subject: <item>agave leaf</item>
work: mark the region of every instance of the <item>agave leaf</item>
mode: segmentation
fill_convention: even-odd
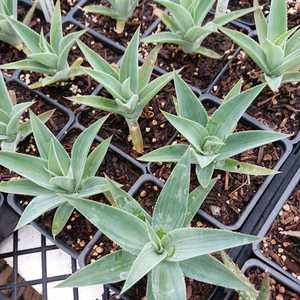
[[[31,201],[22,214],[20,219],[17,225],[16,230],[17,230],[30,223],[48,211],[53,209],[57,207],[66,201],[66,200],[59,196],[52,193],[53,194],[42,194],[38,196],[31,200]]]
[[[226,28],[219,28],[221,32],[225,34],[244,50],[251,58],[264,72],[269,73],[269,71],[268,67],[266,63],[266,58],[262,48],[257,42],[250,37],[244,34],[237,31]]]
[[[291,71],[300,64],[300,49],[297,50],[285,57],[285,58],[282,64],[277,67],[273,70],[274,74],[280,73],[280,74]]]
[[[293,34],[291,38],[287,41],[286,46],[286,54],[288,55],[295,51],[299,48],[300,40],[300,31],[298,26],[296,26],[297,32]],[[294,28],[290,30],[290,31],[294,29]]]
[[[109,112],[118,113],[120,113],[120,108],[118,104],[112,99],[100,96],[76,96],[69,99],[71,100],[81,104],[96,108],[102,110]]]
[[[78,192],[78,195],[81,197],[87,197],[95,195],[106,192],[109,190],[107,180],[102,177],[98,177],[94,176],[96,177],[91,177],[82,181],[81,186]]]
[[[83,10],[88,13],[94,13],[103,15],[113,17],[111,18],[116,18],[117,16],[117,15],[113,9],[109,7],[106,7],[102,5],[88,5],[84,7]]]
[[[254,16],[256,28],[257,33],[259,42],[261,44],[267,39],[268,29],[267,21],[261,8],[258,9],[254,11]],[[259,7],[259,5],[258,0],[254,0],[254,6]]]
[[[258,238],[250,235],[233,232],[227,230],[202,228],[179,228],[181,229],[176,229],[168,233],[162,240],[163,246],[169,253],[168,261],[183,261],[195,257],[219,251],[252,243],[258,240]]]
[[[19,124],[19,130],[21,134],[22,138],[24,138],[31,134],[32,132],[32,130],[30,120]],[[40,114],[37,117],[44,123],[46,123],[52,116],[55,111],[54,109],[53,109]]]
[[[133,197],[125,191],[118,187],[118,185],[114,182],[108,178],[106,178],[109,191],[111,194],[115,206],[144,220],[146,220],[150,221],[152,219],[149,215]]]
[[[251,7],[249,8],[241,9],[227,13],[226,14],[215,18],[212,22],[217,25],[222,26],[241,17],[250,13],[258,9],[255,7]]]
[[[171,16],[170,16],[164,11],[158,8],[154,8],[153,14],[159,18],[161,19],[161,20],[166,26],[168,28],[172,31],[175,32],[179,30],[179,29],[176,23]]]
[[[15,153],[4,151],[0,151],[0,164],[6,168],[10,169],[33,182],[49,190],[53,190],[53,186],[49,183],[50,177],[49,173],[46,170],[47,166],[47,162],[40,158],[29,155],[19,153]]]
[[[135,259],[135,256],[133,256],[129,253],[123,250],[120,250],[103,257],[97,261],[81,269],[75,274],[71,276],[62,283],[59,284],[58,287],[79,287],[93,285],[113,283],[119,282],[125,280],[130,269]]]
[[[72,177],[62,176],[56,176],[55,177],[53,173],[54,178],[53,176],[50,180],[50,183],[55,186],[61,191],[69,193],[71,193],[74,191],[75,187],[75,182],[73,178]]]
[[[26,59],[15,62],[4,64],[0,66],[1,69],[14,70],[14,69],[21,70],[29,71],[46,74],[55,74],[55,70],[53,69],[51,69],[33,60],[28,58],[29,59]]]
[[[52,223],[52,234],[54,237],[58,235],[63,229],[71,216],[74,209],[68,202],[64,203],[60,206],[57,209],[54,215],[54,217]]]
[[[262,176],[273,175],[278,174],[278,171],[255,165],[238,161],[233,159],[225,159],[227,160],[218,161],[215,167],[216,169],[224,171],[237,173],[251,175],[258,176]]]
[[[167,181],[164,186],[157,200],[153,213],[152,224],[156,230],[163,230],[164,232],[168,232],[176,228],[180,228],[184,223],[186,215],[188,205],[188,201],[190,178],[190,150],[188,149],[180,160],[175,167]]]
[[[51,69],[55,70],[57,66],[58,56],[55,54],[48,52],[50,53],[45,54],[45,52],[37,52],[39,53],[34,53],[27,55],[28,59],[32,59],[31,60],[39,63]],[[44,58],[47,57],[47,59]]]
[[[4,79],[1,70],[0,72],[0,93],[1,97],[0,106],[1,110],[5,112],[6,114],[10,114],[11,111],[13,107],[13,102],[12,104],[11,98],[6,87]]]
[[[60,41],[62,40],[63,36],[62,27],[61,16],[60,1],[57,1],[54,9],[51,21],[50,36],[50,42],[52,46],[56,53],[58,53],[59,49]]]
[[[266,38],[263,44],[263,49],[265,53],[267,61],[268,67],[271,71],[273,70],[284,62],[284,54],[285,56],[283,49],[279,46],[273,43],[267,39]]]
[[[184,227],[188,227],[199,210],[207,196],[214,186],[217,181],[217,179],[213,179],[205,189],[201,185],[194,189],[189,195],[188,202],[188,206],[187,213],[185,218]]]
[[[243,82],[241,78],[232,88],[225,97],[224,96],[223,102],[226,102],[232,98],[236,97],[237,96],[241,93],[242,87],[242,82]]]
[[[201,151],[201,147],[203,143],[205,138],[209,135],[207,129],[200,124],[193,121],[189,119],[171,114],[166,112],[163,112],[163,113],[165,117],[179,133],[180,133],[199,151]]]
[[[140,92],[139,99],[140,97],[139,103],[139,107],[143,109],[145,105],[147,105],[159,91],[165,87],[173,78],[174,74],[173,72],[170,72],[163,75],[162,75],[155,79],[142,89]]]
[[[152,271],[148,274],[147,279],[147,285],[146,296],[147,300],[155,300],[153,293],[152,284],[151,277],[152,275]]]
[[[85,68],[84,71],[87,75],[91,76],[93,79],[102,84],[113,97],[117,99],[122,99],[124,100],[122,96],[122,86],[120,82],[112,76],[103,72],[99,71],[96,71],[91,69]]]
[[[271,284],[269,274],[268,276],[268,272],[265,277],[263,279],[261,285],[259,294],[257,298],[257,300],[269,300],[271,296],[271,292],[270,288]]]
[[[106,139],[97,146],[88,157],[85,166],[84,171],[83,178],[87,178],[95,176],[99,168],[102,163],[107,152],[111,141],[111,137]]]
[[[34,138],[38,148],[40,156],[44,159],[48,161],[48,152],[51,141],[54,143],[55,149],[59,160],[64,172],[66,176],[69,169],[70,163],[70,159],[68,154],[64,148],[61,144],[52,133],[34,113],[30,112],[30,117],[31,127],[33,132]]]
[[[251,130],[247,131],[234,133],[227,138],[225,145],[221,148],[220,153],[217,159],[220,160],[226,159],[234,156],[238,154],[261,146],[267,144],[286,138],[287,138],[287,135],[280,133],[270,131],[260,130]]]
[[[193,17],[196,24],[201,25],[205,19],[207,15],[212,8],[215,2],[216,1],[207,0],[203,0],[201,1],[197,1],[197,3],[195,3],[195,7],[193,13]]]
[[[173,19],[179,29],[183,32],[185,32],[194,25],[193,19],[189,11],[182,6],[179,5],[171,1],[167,0],[156,0],[156,2],[162,5],[168,9],[169,11],[174,17]]]
[[[200,166],[200,168],[205,168],[209,165],[217,158],[219,154],[213,155],[204,155],[200,154],[197,152],[192,147],[192,158],[193,156],[192,162]]]
[[[55,145],[52,139],[50,142],[50,143],[48,155],[48,170],[58,176],[60,176],[64,175],[64,170],[59,159],[58,155],[56,151]]]
[[[271,1],[271,5],[270,12],[268,19],[268,29],[267,36],[270,41],[274,41],[282,34],[288,30],[287,17],[287,6],[285,1]]]
[[[128,45],[128,46],[121,60],[120,67],[120,79],[123,83],[126,79],[130,78],[130,84],[131,90],[134,94],[138,94],[139,89],[138,66],[138,55],[139,39],[140,29],[138,28],[135,33]]]
[[[151,279],[153,295],[155,300],[186,300],[186,287],[184,275],[182,269],[178,263],[171,263],[166,261],[161,263],[157,266],[151,271]]]
[[[104,59],[94,51],[85,44],[79,40],[78,39],[77,43],[80,49],[89,63],[95,70],[99,70],[110,75],[116,79],[118,80],[119,78],[119,73]]]
[[[284,74],[283,79],[282,77],[282,82],[286,83],[289,82],[295,82],[300,81],[300,72],[292,72]]]
[[[109,116],[105,116],[91,125],[90,127],[86,129],[79,135],[74,144],[72,148],[71,155],[71,165],[72,173],[74,177],[76,184],[76,188],[78,188],[85,171],[85,165],[87,161],[87,157],[94,139],[99,131],[101,127]]]
[[[266,81],[270,89],[274,92],[278,92],[279,89],[282,83],[283,77],[282,75],[275,77],[271,77],[266,74],[264,74],[264,78]]]
[[[38,47],[39,43],[40,35],[29,27],[24,24],[23,23],[18,21],[17,19],[10,17],[11,18],[7,18],[7,19],[9,23],[18,35],[22,40],[26,46],[32,53],[39,52],[40,52],[40,48]]]
[[[4,193],[22,195],[37,196],[41,194],[44,194],[50,191],[26,179],[17,179],[19,180],[1,181],[0,184],[0,191]]]
[[[223,264],[215,258],[209,255],[204,255],[196,257],[180,262],[180,266],[186,276],[192,279],[203,282],[232,289],[239,290],[248,290],[250,289],[249,285],[242,280]],[[218,276],[215,275],[218,274]]]
[[[205,109],[198,98],[193,92],[189,86],[175,73],[174,80],[176,92],[178,102],[178,115],[191,120],[200,124],[203,126],[206,126],[208,119],[208,115]]]
[[[154,268],[162,261],[166,258],[167,254],[166,252],[159,254],[156,251],[153,247],[151,242],[148,242],[143,248],[133,263],[121,292],[122,294],[124,293],[129,289],[138,281],[148,273]]]
[[[142,42],[147,43],[159,44],[170,43],[177,44],[181,46],[187,46],[188,48],[189,44],[188,43],[175,33],[169,32],[161,32],[157,34],[153,34],[147,37],[143,38]]]
[[[221,104],[221,106],[214,113],[208,123],[207,128],[210,135],[219,137],[222,140],[232,133],[236,126],[239,120],[243,114],[249,106],[263,89],[267,85],[262,84],[249,89],[235,97]]]
[[[87,30],[83,30],[79,31],[75,31],[77,32],[70,33],[64,37],[61,41],[59,46],[59,50],[58,55],[59,55],[57,63],[57,70],[63,70],[67,68],[68,68],[68,58],[70,50],[73,45],[86,31]]]
[[[214,51],[210,49],[203,47],[199,46],[196,50],[195,53],[203,55],[213,59],[218,59],[222,58],[222,55],[221,55]]]
[[[144,89],[150,81],[152,74],[153,69],[158,56],[159,50],[160,52],[161,47],[157,46],[151,51],[145,59],[144,63],[140,69],[139,72],[139,89],[140,91]]]
[[[175,162],[179,161],[184,154],[188,148],[189,146],[185,144],[174,144],[172,145],[168,145],[155,150],[140,157],[138,159],[142,161],[153,162]]]
[[[25,110],[29,108],[33,103],[31,102],[27,102],[25,103],[21,103],[14,105],[10,115],[10,119],[7,125],[6,134],[9,136],[17,132],[18,130],[18,123],[19,125],[21,115],[23,114]]]
[[[196,174],[198,181],[202,187],[207,188],[209,185],[211,181],[215,167],[215,163],[212,163],[210,164],[204,168],[200,168],[202,167],[198,164],[196,166]]]
[[[149,240],[148,240],[145,223],[135,216],[120,209],[111,207],[103,204],[88,200],[75,197],[65,196],[66,200],[82,214],[102,232],[112,240],[119,244],[124,250],[129,252],[135,256],[144,246]]]

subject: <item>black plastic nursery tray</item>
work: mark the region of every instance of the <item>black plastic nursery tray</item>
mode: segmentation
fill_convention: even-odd
[[[258,234],[259,236],[264,237],[269,233],[271,229],[279,214],[281,213],[282,209],[289,209],[285,205],[287,201],[295,190],[297,186],[300,182],[300,171],[299,160],[294,163],[298,163],[298,171],[290,182],[285,191],[281,196],[277,204],[265,222]],[[265,256],[262,250],[262,246],[263,242],[257,242],[253,244],[253,250],[255,255],[282,274],[291,280],[295,282],[300,289],[300,278],[292,275],[291,272],[285,271],[281,265],[274,260]],[[278,248],[283,247],[278,240]],[[295,246],[297,249],[297,242],[295,241]],[[288,259],[294,259],[289,257]],[[280,250],[279,252],[284,252]],[[299,154],[298,157],[299,159]]]
[[[3,194],[1,192],[0,194],[0,243],[6,238],[13,232],[18,221],[19,217],[8,205],[6,200]]]
[[[261,261],[256,259],[251,259],[247,261],[246,261],[242,268],[243,273],[248,274],[246,273],[252,270],[259,270],[263,272],[268,272],[270,276],[270,278],[275,280],[277,284],[279,284],[283,286],[286,290],[288,290],[294,294],[295,296],[300,294],[300,286],[296,284],[292,281],[284,276],[279,272],[274,269]],[[236,295],[234,291],[230,291],[223,300],[236,300],[238,299],[234,296]],[[281,298],[284,299],[292,299],[290,298]],[[274,299],[276,298],[271,298]]]

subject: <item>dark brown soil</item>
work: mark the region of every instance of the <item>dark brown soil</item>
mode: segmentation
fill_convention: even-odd
[[[267,86],[260,94],[250,107],[247,112],[272,129],[278,131],[292,135],[291,139],[299,132],[300,128],[300,83],[295,84],[285,84],[280,88],[279,92],[273,93]],[[262,74],[256,65],[242,52],[232,61],[232,62],[221,78],[213,88],[212,93],[221,98],[223,98],[238,80],[242,78],[244,82],[243,86],[243,90],[253,87],[260,83],[260,81]]]
[[[292,274],[296,278],[300,281],[300,239],[288,236],[281,233],[283,231],[300,231],[300,183],[298,185],[285,204],[273,224],[270,230],[266,236],[265,240],[262,244],[262,251],[265,256],[271,259],[279,265],[285,270]]]
[[[153,6],[157,5],[153,1],[147,0],[141,0],[139,5],[136,9],[133,15],[126,24],[125,28],[123,33],[119,34],[115,32],[116,21],[109,17],[98,14],[85,13],[82,11],[77,14],[76,18],[86,26],[123,45],[126,46],[139,26],[140,26],[141,34],[143,34],[155,20],[157,18],[153,14]],[[106,6],[110,6],[106,0],[90,0],[87,4],[101,4]]]
[[[77,95],[90,95],[99,83],[98,83],[87,76],[77,76],[74,80],[70,80],[63,82],[59,82],[49,86],[40,89],[40,91],[49,96],[53,99],[58,101],[72,110],[76,112],[79,108],[81,106],[75,103],[65,99],[67,97],[71,97]],[[117,63],[119,59],[119,55],[111,50],[107,48],[100,42],[96,41],[94,37],[90,34],[86,32],[81,38],[82,41],[97,53],[110,63]],[[23,71],[20,76],[20,79],[26,82],[28,85],[38,81],[42,75],[38,73],[34,73]],[[75,43],[69,55],[69,62],[70,66],[79,56],[85,58]],[[68,24],[64,26],[64,34],[65,34],[80,30],[72,24]],[[87,62],[83,62],[85,66],[88,66]]]
[[[174,113],[175,109],[172,98],[175,94],[174,87],[170,83],[146,106],[139,121],[144,141],[144,149],[146,153],[166,145],[173,136],[174,136],[175,132],[174,128],[167,122],[161,111],[162,110],[172,113]],[[100,132],[101,137],[105,138],[113,136],[112,143],[120,149],[134,157],[138,155],[133,149],[132,144],[129,138],[129,133],[127,123],[123,117],[115,114],[112,114],[104,124]],[[81,124],[87,127],[102,116],[107,114],[107,112],[89,109],[80,113],[79,120]],[[102,95],[110,97],[104,91],[100,94]]]
[[[300,24],[300,6],[298,1],[296,0],[290,0],[292,1],[287,1],[288,9],[288,20],[289,28],[295,27],[296,26]],[[251,0],[231,0],[229,4],[229,9],[234,10],[251,7],[253,6],[253,1]],[[266,16],[269,12],[270,6],[271,1],[269,0],[259,0],[259,4],[264,6],[264,12]],[[254,19],[253,14],[249,14],[241,18],[243,20],[247,22],[254,23]]]
[[[157,66],[167,71],[179,70],[182,69],[180,73],[185,81],[195,87],[203,90],[207,89],[210,84],[227,63],[233,53],[234,53],[235,47],[229,39],[223,35],[219,34],[212,34],[207,37],[202,45],[203,46],[213,50],[224,56],[220,59],[213,59],[200,55],[195,55],[185,54],[177,45],[167,44],[162,46],[158,57]],[[142,50],[142,55],[147,55],[152,47],[152,46],[143,43]],[[160,28],[159,26],[159,31],[164,31]]]
[[[225,225],[233,225],[247,206],[266,178],[262,176],[250,176],[239,174],[216,171],[214,175],[220,177],[213,189],[207,197],[202,207],[202,209]],[[236,156],[235,159],[243,162],[250,163],[269,168],[273,168],[282,155],[282,149],[277,144],[272,144],[251,150]],[[151,164],[151,170],[154,175],[164,181],[166,181],[175,165],[171,163],[164,163],[162,164]],[[199,185],[194,171],[192,168],[191,181],[191,189],[193,189]],[[237,128],[237,131],[256,129],[240,122]],[[175,143],[185,143],[186,141],[179,135]],[[210,115],[215,107],[208,111]]]
[[[300,298],[296,293],[290,290],[286,287],[271,277],[270,279],[271,283],[271,296],[270,300],[299,300]],[[264,279],[265,274],[261,269],[257,268],[252,268],[246,272],[247,277],[249,278],[251,283],[254,284],[255,288],[259,291],[261,284],[263,277]],[[236,294],[233,298],[233,300],[238,300],[238,296]]]

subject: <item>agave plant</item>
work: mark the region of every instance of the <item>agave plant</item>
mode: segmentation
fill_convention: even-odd
[[[155,13],[162,21],[171,32],[161,32],[157,34],[154,34],[143,39],[143,42],[149,43],[170,44],[177,44],[185,53],[194,54],[200,54],[211,58],[218,59],[222,56],[212,50],[202,46],[203,41],[211,34],[217,32],[217,27],[228,23],[240,17],[253,11],[253,8],[244,9],[232,12],[216,17],[211,21],[204,24],[206,17],[216,1],[214,0],[179,0],[175,1],[169,0],[154,0],[159,4],[167,8],[167,13],[159,9],[155,9]]]
[[[271,3],[270,15],[266,19],[261,9],[256,10],[254,13],[258,42],[257,42],[252,38],[242,33],[226,28],[221,28],[219,29],[243,49],[256,64],[257,64],[264,74],[264,78],[272,91],[277,91],[282,84],[286,82],[300,81],[300,33],[299,26],[297,26],[292,29],[288,30],[288,21],[286,1],[279,1],[273,0]],[[258,0],[253,0],[257,7],[258,5]]]
[[[131,40],[121,61],[119,68],[112,66],[108,63],[100,56],[83,43],[78,41],[79,46],[87,61],[89,62],[93,69],[89,68],[81,68],[85,73],[104,86],[107,91],[112,95],[113,99],[108,98],[101,96],[76,96],[69,99],[78,103],[121,115],[125,118],[129,129],[131,139],[135,150],[139,153],[143,153],[143,140],[138,120],[141,115],[144,108],[163,87],[173,79],[173,73],[167,73],[151,81],[151,77],[154,66],[160,48],[155,48],[147,57],[142,67],[140,69],[138,63],[139,28]]]
[[[152,218],[142,218],[126,209],[120,209],[90,201],[82,200],[75,197],[68,197],[68,201],[107,236],[119,245],[122,249],[104,257],[73,275],[61,284],[60,287],[81,286],[96,284],[104,284],[125,281],[122,291],[123,294],[147,274],[147,300],[186,300],[186,293],[185,276],[195,280],[246,291],[249,287],[222,263],[209,254],[217,251],[246,244],[255,241],[256,237],[224,230],[197,228],[188,227],[213,184],[206,189],[199,187],[189,195],[190,161],[190,150],[188,149],[179,162],[163,188],[156,203]],[[117,198],[124,198],[119,194]]]
[[[128,20],[133,14],[134,11],[138,4],[138,0],[108,0],[111,6],[107,7],[102,5],[88,5],[83,8],[84,11],[88,13],[95,13],[111,17],[117,21],[116,26],[116,32],[118,33],[122,33],[124,29],[125,25]]]
[[[70,157],[62,145],[45,125],[31,112],[30,119],[34,137],[40,157],[25,154],[0,151],[0,165],[5,167],[24,177],[24,179],[5,181],[0,182],[0,191],[8,193],[33,196],[34,197],[23,213],[18,224],[17,228],[21,228],[46,212],[57,207],[54,217],[52,227],[52,232],[54,236],[61,232],[73,211],[73,207],[66,201],[65,195],[77,195],[83,197],[88,197],[108,191],[107,183],[106,179],[95,175],[105,156],[111,139],[107,139],[100,143],[89,155],[89,150],[96,135],[105,121],[107,117],[102,118],[81,133],[76,140],[73,146]]]
[[[234,132],[238,122],[246,110],[265,86],[265,83],[241,93],[241,80],[233,87],[220,106],[210,118],[205,108],[191,89],[178,75],[175,75],[175,84],[177,99],[173,98],[177,109],[177,116],[164,112],[166,118],[187,141],[187,144],[175,144],[166,146],[153,151],[139,158],[143,161],[160,162],[178,162],[190,144],[193,153],[191,162],[196,165],[196,174],[199,182],[204,188],[210,183],[214,170],[219,170],[244,174],[255,175],[268,175],[277,173],[275,171],[262,167],[238,161],[230,158],[243,152],[287,137],[285,134],[262,130],[253,130],[238,132]]]
[[[22,114],[33,104],[33,102],[29,102],[17,104],[15,94],[7,90],[3,76],[0,71],[0,146],[1,150],[10,151],[16,151],[18,143],[24,139],[32,133],[31,125],[29,121],[22,121],[21,118]],[[38,116],[43,123],[47,122],[52,115],[54,111],[52,110],[41,114]]]
[[[270,300],[270,279],[268,273],[266,275],[263,279],[261,285],[259,293],[254,287],[249,281],[249,280],[234,263],[228,255],[224,252],[222,252],[221,255],[223,261],[227,268],[228,268],[234,272],[240,279],[242,281],[247,285],[249,286],[249,290],[238,291],[239,296],[240,298],[238,299],[249,300]]]
[[[18,0],[1,0],[0,3],[0,40],[11,45],[19,50],[23,50],[23,44],[22,39],[20,39],[17,33],[7,20],[8,16],[16,20],[17,20],[18,16]],[[23,22],[24,26],[29,24],[33,16],[37,3],[37,1],[34,1],[31,7],[24,18]]]
[[[26,47],[23,51],[28,55],[26,59],[6,64],[0,66],[3,69],[15,69],[36,72],[44,74],[47,74],[47,76],[29,87],[33,88],[37,88],[52,84],[58,81],[70,79],[81,74],[79,67],[83,60],[79,57],[70,67],[68,63],[68,57],[72,46],[79,37],[85,32],[84,30],[76,32],[63,36],[61,15],[60,6],[60,1],[58,0],[55,7],[51,23],[50,36],[50,44],[47,40],[44,35],[43,31],[39,34],[31,29],[27,26],[11,17],[7,17],[6,19],[10,26],[15,30]]]

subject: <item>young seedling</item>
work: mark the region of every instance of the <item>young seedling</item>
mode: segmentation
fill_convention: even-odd
[[[96,173],[104,158],[110,143],[110,138],[105,140],[101,143],[89,154],[90,148],[94,139],[107,117],[102,118],[81,133],[76,140],[73,146],[70,157],[63,146],[45,125],[31,112],[30,119],[34,137],[40,157],[25,154],[0,151],[0,165],[5,167],[24,177],[24,179],[5,181],[0,182],[0,191],[20,195],[28,195],[34,197],[23,213],[18,224],[17,228],[20,228],[31,222],[48,211],[57,208],[54,217],[52,227],[52,233],[55,236],[61,232],[67,222],[73,211],[73,207],[66,201],[65,195],[77,195],[83,197],[88,197],[108,191],[107,182],[105,178],[96,176]]]
[[[32,133],[31,123],[28,121],[23,122],[21,118],[26,109],[27,110],[34,102],[29,102],[17,104],[16,101],[16,97],[13,91],[8,91],[6,87],[4,79],[2,74],[0,71],[0,146],[1,150],[10,151],[15,152],[19,142],[23,140]],[[52,110],[41,114],[38,116],[43,123],[45,123],[49,120],[52,115],[54,111]]]
[[[70,67],[68,63],[68,58],[71,48],[75,42],[85,31],[83,30],[79,31],[63,36],[61,15],[60,6],[60,1],[58,0],[55,7],[51,23],[50,36],[50,44],[47,40],[44,35],[43,31],[39,34],[31,29],[27,26],[11,17],[7,17],[6,20],[17,33],[25,46],[24,52],[26,53],[27,57],[26,59],[6,64],[0,66],[3,69],[15,69],[36,72],[48,75],[46,77],[35,83],[30,86],[32,89],[37,88],[52,84],[58,81],[71,79],[81,74],[79,67],[83,60],[79,57]]]
[[[1,0],[0,3],[0,40],[11,45],[19,50],[23,50],[23,44],[22,39],[20,39],[17,33],[7,20],[8,17],[10,17],[17,21],[18,15],[18,0]],[[24,18],[23,22],[24,26],[29,24],[33,16],[37,3],[37,1],[34,1],[31,7]]]
[[[273,0],[268,18],[265,17],[261,9],[256,10],[254,13],[258,42],[252,38],[240,32],[226,28],[219,29],[243,49],[256,64],[257,64],[264,74],[264,78],[272,91],[276,92],[283,83],[298,81],[300,80],[300,34],[299,25],[288,31],[288,21],[286,1],[281,1]],[[254,0],[255,5],[258,6],[258,0]]]
[[[186,291],[185,276],[189,278],[207,283],[233,288],[239,290],[249,290],[248,286],[223,264],[209,254],[225,249],[254,242],[257,238],[253,236],[237,233],[225,230],[196,228],[191,228],[190,224],[210,189],[213,187],[213,181],[207,189],[199,187],[189,195],[190,161],[190,150],[187,150],[173,171],[161,192],[155,206],[152,218],[144,219],[127,210],[123,210],[94,202],[72,197],[68,197],[69,204],[74,206],[103,233],[113,241],[120,245],[122,249],[104,257],[83,269],[63,282],[60,287],[74,287],[98,284],[104,284],[125,281],[122,291],[122,295],[147,274],[147,299],[158,300],[186,300]]]
[[[237,277],[247,285],[249,286],[249,290],[238,291],[239,296],[240,298],[238,299],[249,300],[270,300],[271,295],[270,292],[270,279],[268,273],[267,273],[263,279],[261,285],[259,293],[250,282],[249,280],[234,263],[230,257],[224,252],[221,253],[221,254],[223,262],[228,269],[235,273]]]
[[[165,12],[157,8],[154,12],[162,21],[171,32],[161,32],[157,34],[154,34],[143,39],[143,42],[147,43],[170,44],[177,44],[185,53],[194,54],[200,54],[215,59],[221,58],[221,55],[212,50],[202,46],[203,41],[211,34],[217,32],[217,27],[228,23],[240,17],[253,11],[253,8],[244,9],[228,13],[224,15],[216,17],[211,21],[205,23],[206,17],[216,1],[212,0],[205,1],[201,0],[179,0],[175,1],[169,0],[154,0],[159,4],[165,7],[169,11]]]
[[[263,130],[253,130],[238,132],[234,132],[239,120],[250,105],[265,86],[265,83],[241,93],[241,80],[236,84],[223,101],[217,110],[209,117],[207,111],[188,85],[175,73],[175,84],[177,99],[173,98],[177,109],[177,116],[164,112],[166,118],[187,141],[187,144],[175,144],[166,146],[153,151],[141,157],[139,160],[153,162],[178,162],[189,146],[192,148],[192,158],[191,163],[196,165],[196,174],[199,182],[204,188],[210,183],[214,170],[219,170],[244,174],[255,175],[265,175],[276,174],[276,171],[247,163],[241,162],[230,158],[242,152],[288,137],[284,134]]]
[[[112,95],[113,99],[108,98],[101,96],[77,96],[69,99],[79,103],[106,111],[118,114],[124,117],[128,125],[130,136],[135,150],[139,153],[143,153],[143,139],[138,121],[142,113],[144,108],[163,87],[173,79],[173,73],[167,73],[151,81],[151,77],[154,66],[160,48],[153,49],[146,59],[142,67],[139,69],[138,57],[139,35],[139,28],[131,40],[121,61],[119,68],[112,66],[108,63],[100,56],[83,43],[78,41],[79,46],[86,59],[93,68],[81,68],[85,73],[104,86],[107,91]]]
[[[83,10],[88,13],[94,13],[103,15],[111,17],[111,18],[116,20],[116,32],[121,34],[124,30],[125,25],[128,20],[132,15],[138,4],[138,0],[108,0],[111,6],[109,7],[104,6],[99,4],[100,5],[89,5],[85,6]]]

